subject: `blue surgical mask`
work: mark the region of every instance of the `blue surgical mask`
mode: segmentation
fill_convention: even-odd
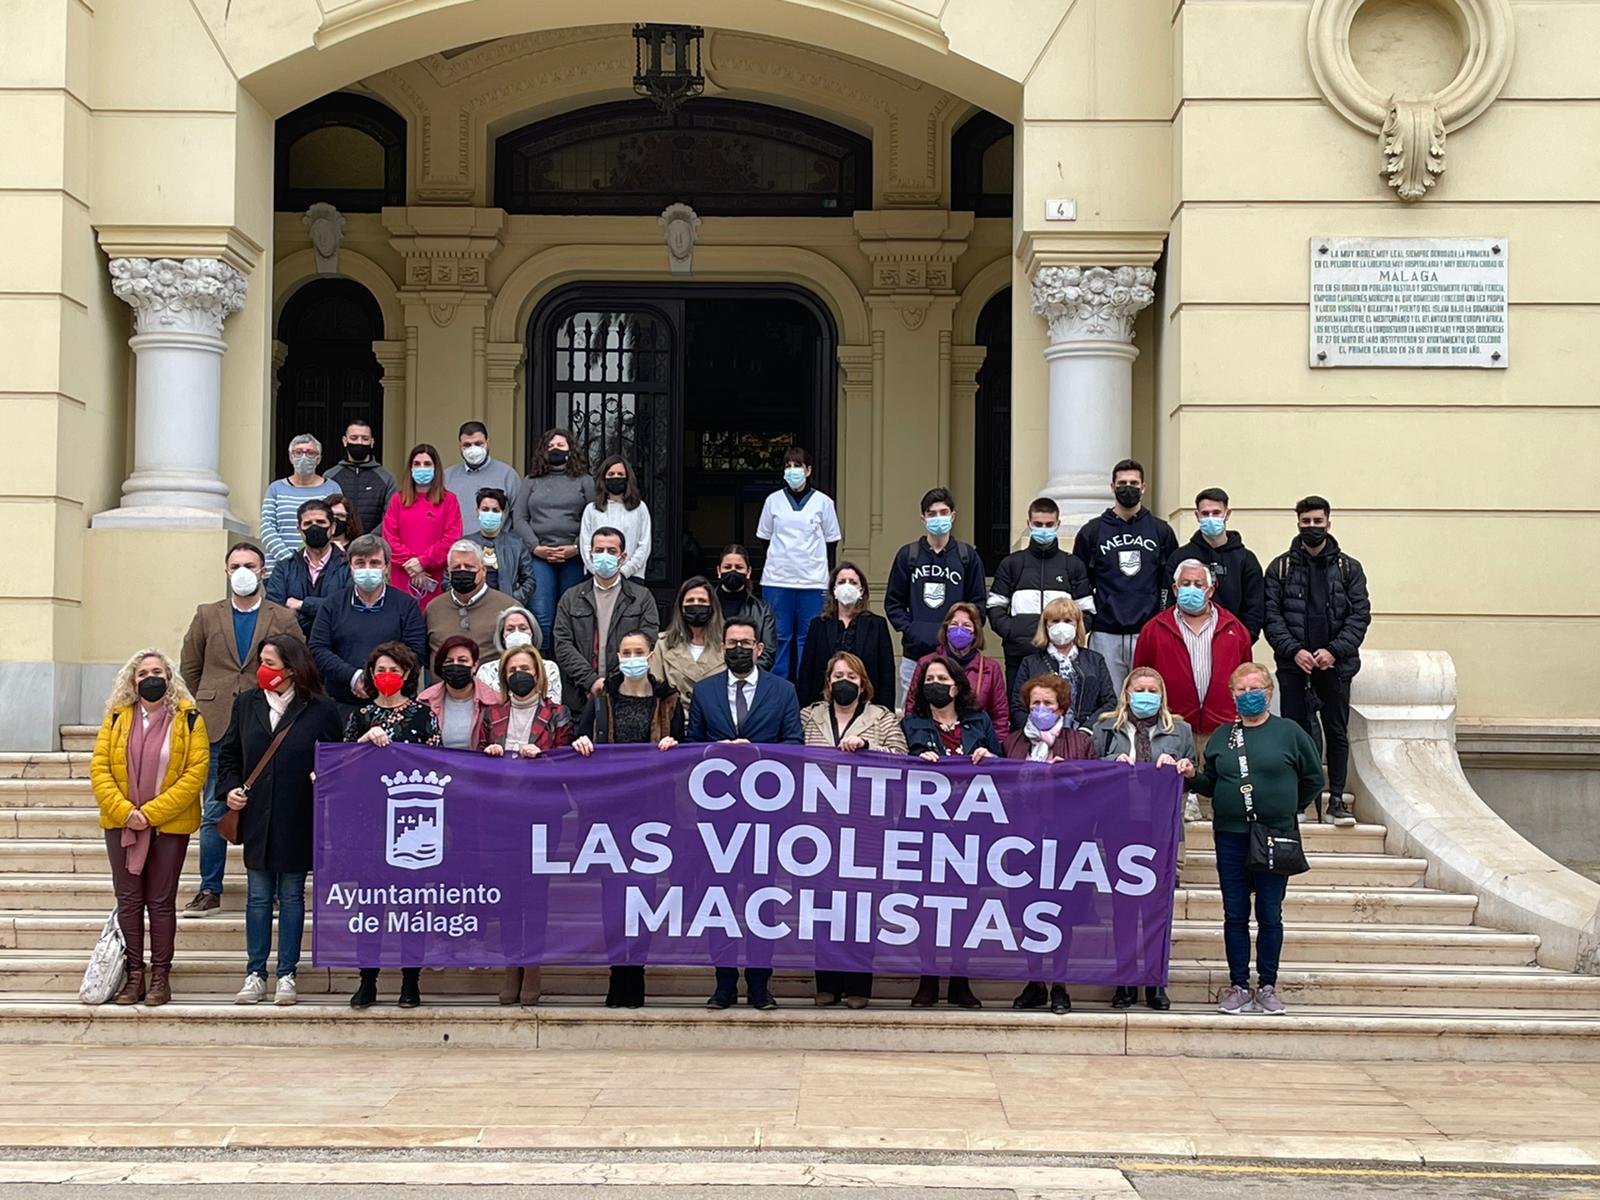
[[[357,588],[368,593],[375,591],[384,584],[385,573],[382,568],[367,567],[365,568],[355,568],[352,572],[352,578]]]
[[[1253,689],[1235,695],[1234,699],[1237,711],[1241,717],[1253,717],[1266,712],[1268,705],[1266,692],[1261,689]]]
[[[1029,720],[1035,729],[1043,732],[1047,732],[1055,727],[1060,721],[1060,714],[1055,710],[1045,705],[1036,705],[1031,707]]]
[[[783,478],[786,485],[793,490],[798,491],[804,487],[806,480],[806,475],[803,467],[791,466],[784,469]]]
[[[504,513],[497,511],[482,511],[477,515],[481,530],[487,533],[497,532],[501,528],[504,518]]]
[[[1197,614],[1205,608],[1206,602],[1206,589],[1191,585],[1182,585],[1177,590],[1177,604],[1185,613]]]
[[[953,527],[953,515],[934,515],[925,518],[925,528],[930,535],[938,537],[948,535]]]
[[[1199,518],[1199,530],[1205,537],[1210,538],[1221,536],[1226,528],[1226,519],[1218,516],[1208,516]]]
[[[649,673],[649,659],[642,657],[619,659],[619,667],[623,676],[629,679],[640,679]]]
[[[605,579],[610,579],[616,575],[620,567],[620,562],[618,556],[608,551],[601,551],[591,555],[591,569],[596,576]]]
[[[1032,526],[1029,530],[1029,537],[1036,545],[1045,546],[1054,544],[1058,537],[1058,530],[1054,527],[1044,527]]]
[[[1135,716],[1141,719],[1147,719],[1153,717],[1159,713],[1161,705],[1161,697],[1159,693],[1139,691],[1130,693],[1128,700],[1130,709]]]
[[[413,466],[411,470],[411,477],[414,484],[420,487],[430,486],[434,478],[435,472],[433,467],[419,467]]]

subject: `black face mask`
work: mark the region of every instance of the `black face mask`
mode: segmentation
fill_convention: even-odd
[[[621,496],[626,492],[628,485],[627,479],[625,478],[607,478],[604,482],[606,490],[611,496]]]
[[[1299,532],[1300,541],[1308,548],[1315,548],[1324,544],[1328,536],[1328,530],[1324,527],[1302,527]]]
[[[469,569],[454,569],[449,572],[449,580],[452,590],[462,595],[469,595],[476,591],[478,587],[477,572]]]
[[[444,666],[439,672],[440,676],[449,688],[459,690],[465,688],[471,683],[473,676],[472,668],[468,665],[457,663],[452,663]]]
[[[692,627],[702,627],[708,624],[711,618],[711,606],[704,604],[692,604],[683,606],[683,618],[686,624]]]
[[[735,593],[742,592],[747,584],[747,578],[743,573],[731,570],[722,572],[719,576],[719,587],[726,592]]]
[[[569,459],[569,451],[552,449],[547,451],[547,460],[550,465],[554,467],[564,467],[567,463]]]
[[[373,452],[373,446],[366,444],[351,444],[346,446],[346,456],[350,461],[358,463],[364,462],[370,458]]]
[[[742,646],[732,646],[725,649],[725,663],[729,670],[736,676],[748,675],[755,665],[755,654],[753,648]]]
[[[138,693],[143,700],[152,703],[159,701],[166,695],[168,688],[168,683],[166,679],[156,676],[147,676],[138,683],[137,688]]]
[[[1117,502],[1121,507],[1129,509],[1137,507],[1141,503],[1142,492],[1137,486],[1124,484],[1114,487],[1114,495]]]
[[[931,709],[942,708],[950,703],[954,695],[954,688],[947,684],[931,682],[925,682],[921,689],[923,698]]]
[[[842,679],[833,682],[830,687],[830,697],[835,704],[841,706],[850,706],[855,704],[860,695],[860,688],[856,683]]]
[[[302,531],[303,540],[307,548],[317,550],[325,548],[329,543],[331,531],[328,527],[320,525],[312,525]]]
[[[519,670],[511,673],[507,680],[507,687],[512,694],[520,698],[524,698],[532,694],[536,686],[536,681],[532,672],[525,670]]]

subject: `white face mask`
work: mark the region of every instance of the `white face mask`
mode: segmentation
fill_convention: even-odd
[[[505,633],[503,640],[507,649],[525,647],[532,645],[532,636],[530,632],[517,630]]]
[[[255,594],[260,586],[260,578],[255,571],[245,566],[239,566],[230,573],[229,580],[231,590],[233,594],[242,598]]]
[[[1057,647],[1063,647],[1069,645],[1074,641],[1076,634],[1076,628],[1073,622],[1061,621],[1063,622],[1052,622],[1048,627],[1047,631],[1050,642]]]
[[[856,584],[845,582],[837,585],[834,590],[834,596],[838,603],[847,607],[854,606],[862,599],[862,588]]]
[[[472,445],[462,449],[462,455],[466,463],[472,466],[480,466],[487,460],[488,454],[487,447],[480,445]]]

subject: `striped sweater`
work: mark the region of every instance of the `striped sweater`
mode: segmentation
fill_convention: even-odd
[[[260,517],[260,531],[269,569],[278,560],[288,557],[298,549],[301,543],[298,527],[298,510],[300,505],[309,499],[320,498],[340,492],[340,483],[324,478],[321,483],[308,487],[297,487],[287,479],[276,479],[269,484],[262,503]]]

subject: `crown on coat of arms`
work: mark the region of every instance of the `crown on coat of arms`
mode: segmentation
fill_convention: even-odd
[[[439,775],[432,770],[425,774],[419,769],[408,773],[401,771],[391,776],[385,775],[379,777],[391,795],[423,795],[442,796],[444,790],[453,778],[448,775]]]

